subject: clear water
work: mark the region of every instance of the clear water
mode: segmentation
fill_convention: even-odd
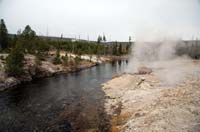
[[[111,79],[113,75],[122,73],[127,65],[127,61],[118,61],[108,64],[104,64],[88,69],[79,72],[66,74],[62,75],[58,75],[53,77],[35,80],[33,82],[17,86],[17,87],[10,90],[6,91],[0,93],[0,131],[16,132],[45,131],[57,131],[62,132],[78,131],[82,132],[91,130],[96,131],[109,131],[109,118],[104,111],[104,101],[105,95],[101,88],[101,84]]]

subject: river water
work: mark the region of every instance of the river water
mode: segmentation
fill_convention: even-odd
[[[101,84],[111,79],[113,75],[119,74],[123,72],[127,65],[127,61],[117,61],[113,63],[102,64],[98,66],[78,72],[60,75],[48,78],[40,79],[24,84],[18,86],[10,90],[6,91],[0,93],[0,131],[5,132],[33,132],[49,131],[56,132],[71,132],[98,131],[103,132],[109,131],[110,126],[110,122],[109,118],[104,111],[104,101],[105,95],[101,88]]]

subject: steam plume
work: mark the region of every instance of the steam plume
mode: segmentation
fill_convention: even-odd
[[[172,38],[168,37],[169,38],[161,39],[155,39],[155,41],[148,42],[136,41],[133,46],[132,49],[132,53],[127,71],[127,72],[132,73],[137,73],[139,68],[144,66],[152,69],[154,74],[160,79],[163,84],[168,85],[175,85],[181,82],[189,75],[193,74],[199,70],[199,68],[195,66],[192,59],[187,56],[188,55],[178,56],[176,53],[176,48],[177,46],[182,44],[184,42],[179,39]]]

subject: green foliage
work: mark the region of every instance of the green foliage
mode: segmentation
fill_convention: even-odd
[[[118,46],[116,43],[114,46],[113,44],[113,55],[117,55],[118,56],[119,55]]]
[[[0,49],[4,49],[8,48],[9,39],[8,34],[7,28],[3,19],[1,19],[0,22]]]
[[[131,52],[131,43],[127,45],[126,48],[126,54],[132,53]]]
[[[57,50],[56,53],[56,55],[54,59],[53,60],[53,64],[58,65],[56,64],[61,64],[60,55],[60,50]]]
[[[37,37],[34,41],[35,41],[34,44],[34,50],[41,53],[45,53],[45,52],[49,51],[50,48],[47,41],[41,39]]]
[[[65,66],[69,65],[68,64],[68,56],[66,55],[67,56],[63,56],[62,59],[62,64]]]
[[[12,49],[9,55],[6,60],[6,71],[9,75],[14,76],[19,76],[23,74],[24,73],[23,68],[24,55],[22,51],[21,53],[21,49],[19,44],[17,44],[15,48]]]
[[[120,44],[119,47],[119,54],[122,55],[123,53],[122,44]]]
[[[130,49],[131,45],[129,44],[124,45],[121,43],[114,42],[116,43],[112,45],[112,47],[113,53],[111,54],[118,56],[130,53]]]
[[[27,25],[22,33],[22,35],[25,39],[30,40],[34,39],[36,36],[35,30],[34,32],[29,25]]]
[[[102,36],[99,35],[97,41],[97,43],[101,43],[103,39]]]
[[[104,52],[104,45],[100,45],[95,43],[80,41],[75,42],[67,41],[60,42],[54,41],[50,41],[49,44],[50,47],[54,49],[58,49],[58,48],[62,50],[63,50],[76,54],[80,55],[85,54],[103,54]]]
[[[36,51],[40,43],[40,39],[36,36],[35,30],[34,32],[29,25],[27,25],[21,34],[18,34],[18,38],[19,44],[20,42],[22,46],[25,53],[35,54]]]
[[[80,64],[81,60],[81,58],[77,56],[75,58],[75,64],[78,65]]]
[[[50,50],[55,50],[59,49],[62,50],[79,55],[87,54],[106,55],[119,55],[122,53],[119,50],[118,44],[112,44],[114,43],[108,44],[103,44],[100,42],[104,41],[105,43],[106,39],[105,35],[101,36],[98,37],[98,43],[94,42],[82,41],[78,41],[72,42],[71,40],[67,40],[62,38],[54,38],[48,37],[50,38],[41,37],[37,36],[35,31],[28,25],[27,25],[23,31],[18,31],[17,35],[13,36],[12,39],[11,43],[11,47],[15,47],[16,42],[17,43],[20,43],[22,51],[25,53],[34,54],[41,54],[41,56],[45,56],[49,51]],[[58,57],[54,59],[56,63],[59,62],[60,64]]]
[[[47,40],[42,39],[37,36],[36,35],[35,30],[34,32],[28,24],[23,31],[22,34],[20,30],[18,33],[17,38],[13,39],[13,41],[16,41],[22,45],[22,49],[24,53],[35,54],[39,54],[37,53],[44,54],[49,51],[50,47]]]
[[[68,65],[73,66],[75,65],[75,63],[74,59],[70,58],[68,64]]]

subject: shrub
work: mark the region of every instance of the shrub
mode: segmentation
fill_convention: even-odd
[[[80,64],[81,60],[81,58],[77,56],[75,58],[75,64],[78,65]]]
[[[16,47],[12,49],[9,55],[6,59],[6,71],[9,75],[14,76],[19,76],[23,74],[24,72],[23,67],[24,55],[22,51],[21,50],[17,44]]]
[[[53,60],[53,64],[58,65],[56,64],[61,64],[60,56],[60,52],[61,51],[57,50],[55,58]]]
[[[68,57],[66,56],[64,57],[62,57],[62,61],[63,65],[67,66],[68,64]]]

